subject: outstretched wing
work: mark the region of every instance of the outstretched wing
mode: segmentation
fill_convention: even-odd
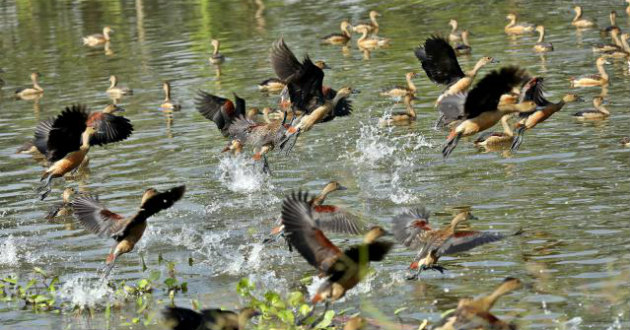
[[[52,129],[52,126],[55,120],[51,118],[40,122],[37,126],[35,130],[33,144],[41,154],[46,155],[47,153],[47,148],[48,138],[49,134]]]
[[[100,145],[122,141],[128,138],[133,133],[133,127],[128,118],[107,113],[98,112],[90,114],[86,125],[92,125],[96,128],[96,133],[90,137],[90,145]]]
[[[300,192],[294,193],[284,198],[281,216],[287,235],[289,241],[307,261],[307,262],[326,274],[341,254],[339,248],[332,243],[315,224],[310,203],[308,194]]]
[[[457,60],[455,52],[450,44],[443,37],[433,36],[426,40],[424,45],[415,49],[415,55],[421,62],[422,67],[431,81],[439,84],[448,85],[452,84],[465,76]]]
[[[228,99],[213,95],[203,91],[199,91],[196,101],[196,107],[200,114],[209,120],[213,121],[224,136],[229,135],[227,131],[232,121],[242,115],[245,116],[245,101],[237,96],[235,94],[236,100],[236,105]]]
[[[302,65],[297,59],[293,53],[288,47],[285,42],[283,38],[281,38],[272,44],[271,55],[271,64],[273,69],[276,74],[281,80],[286,81],[294,74],[302,69]]]
[[[120,230],[122,226],[125,226],[124,217],[105,208],[99,201],[97,196],[83,195],[78,197],[73,201],[74,215],[77,220],[89,231],[102,237],[109,236]]]
[[[421,206],[419,207],[405,210],[401,213],[396,215],[392,220],[392,231],[397,240],[408,248],[415,249],[420,248],[423,243],[421,235],[428,226],[430,214],[426,208]]]
[[[473,118],[478,116],[484,112],[497,110],[501,95],[505,94],[511,91],[515,86],[519,86],[528,76],[525,70],[513,66],[495,70],[483,77],[468,94],[464,107],[466,118]]]
[[[452,254],[469,250],[481,245],[501,240],[505,238],[506,236],[500,233],[495,233],[471,231],[465,231],[456,233],[444,242],[438,251],[438,255],[445,255]]]
[[[87,127],[86,123],[88,116],[86,105],[72,105],[71,107],[67,107],[60,115],[56,117],[52,125],[52,129],[49,131],[47,145],[47,158],[50,162],[54,162],[63,158],[69,153],[78,150],[81,144],[81,136]]]
[[[330,232],[357,235],[361,234],[365,232],[365,227],[357,216],[339,207],[330,205],[318,205],[313,207],[312,213],[316,226]]]

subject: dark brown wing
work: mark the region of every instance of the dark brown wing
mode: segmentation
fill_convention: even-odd
[[[430,213],[425,207],[418,207],[413,209],[407,209],[395,216],[392,220],[392,232],[398,241],[410,249],[417,249],[424,243],[419,235],[425,231],[422,227],[427,225],[429,222]]]
[[[69,153],[78,150],[81,144],[81,136],[86,128],[86,121],[88,117],[87,109],[85,105],[74,105],[70,107],[66,107],[64,111],[53,121],[52,128],[48,134],[47,149],[47,159],[52,162],[62,159]]]
[[[306,260],[310,264],[326,274],[330,268],[338,258],[341,252],[323,233],[320,229],[315,226],[308,194],[300,192],[296,193],[294,192],[290,196],[286,196],[283,202],[281,218],[285,227],[285,232],[289,241]]]
[[[175,187],[163,192],[158,193],[145,200],[143,204],[141,205],[141,209],[138,213],[138,217],[148,218],[161,211],[169,208],[182,198],[184,194],[186,189],[185,185]]]
[[[272,44],[271,55],[271,64],[273,69],[276,74],[281,80],[286,81],[294,74],[302,69],[302,65],[297,59],[293,53],[288,47],[282,38],[281,38]]]
[[[324,102],[324,99],[322,91],[322,86],[324,75],[323,70],[318,67],[307,57],[303,61],[303,67],[287,80],[287,86],[292,106],[294,110],[303,111],[309,113]]]
[[[541,109],[551,104],[544,96],[544,77],[535,77],[530,79],[524,86],[521,91],[521,94],[519,99],[519,103],[527,101],[533,101],[536,103],[537,109],[533,111],[528,113],[519,113],[519,117],[527,117],[538,109]]]
[[[40,122],[37,126],[35,130],[33,144],[37,149],[41,153],[46,156],[48,148],[47,150],[48,137],[53,125],[54,119],[51,118]]]
[[[496,70],[484,76],[468,94],[464,107],[464,113],[468,119],[479,116],[482,112],[493,111],[497,110],[501,95],[505,94],[511,91],[515,86],[519,86],[526,79],[527,75],[525,71],[517,67],[505,67],[498,71]]]
[[[475,231],[469,231],[467,232],[459,232],[447,239],[438,250],[438,255],[445,255],[452,254],[469,250],[481,245],[501,240],[505,238],[506,236],[500,233],[479,232]]]
[[[439,84],[450,85],[457,81],[465,76],[457,60],[455,52],[450,44],[443,38],[436,36],[432,36],[426,40],[424,46],[415,49],[415,55],[421,62],[422,67],[431,81]]]
[[[346,98],[343,98],[338,102],[333,110],[331,117],[342,116],[350,116],[353,110],[352,105],[352,101]],[[333,100],[337,93],[337,91],[331,88],[324,87],[324,97],[328,100]],[[328,118],[324,118],[323,122],[327,121]]]
[[[108,210],[100,203],[97,196],[83,195],[78,197],[73,201],[74,213],[75,218],[89,231],[102,237],[110,236],[121,228],[125,224],[124,217]]]
[[[316,224],[316,226],[330,232],[355,235],[361,234],[365,232],[365,227],[357,216],[339,207],[330,205],[318,205],[313,207],[312,215]]]
[[[209,120],[213,121],[224,136],[227,136],[229,127],[232,121],[242,115],[245,116],[245,101],[237,96],[235,94],[236,100],[236,104],[228,99],[210,94],[203,91],[199,91],[196,101],[196,107],[200,114]]]
[[[167,307],[163,312],[163,316],[166,322],[172,330],[183,330],[198,329],[202,328],[203,323],[204,319],[201,314],[193,310],[185,308],[173,307]]]
[[[345,250],[343,256],[337,259],[327,273],[331,277],[327,278],[329,282],[336,282],[348,276],[348,270],[349,270],[357,266],[364,267],[371,261],[382,261],[394,244],[393,242],[383,241],[374,241],[374,242],[367,244],[356,245]]]
[[[100,145],[122,141],[128,138],[133,133],[133,127],[128,118],[107,113],[99,112],[94,112],[88,117],[87,126],[91,125],[95,127],[96,133],[90,137],[90,145]]]

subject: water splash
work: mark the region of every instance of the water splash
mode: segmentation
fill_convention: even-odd
[[[355,161],[359,164],[369,164],[374,165],[379,161],[392,155],[397,148],[391,144],[383,133],[376,126],[362,124],[360,128],[360,135],[356,142],[356,151],[357,153]]]
[[[234,192],[249,193],[255,192],[260,190],[266,185],[263,185],[267,176],[262,172],[261,165],[260,163],[241,155],[233,157],[227,157],[220,159],[217,169],[219,180],[225,187]]]
[[[19,261],[17,250],[17,246],[14,239],[12,234],[4,239],[0,244],[0,265],[17,266]]]
[[[63,284],[57,295],[61,300],[69,302],[72,307],[81,309],[102,307],[113,298],[114,294],[113,290],[109,287],[108,287],[106,282],[101,280],[88,278],[87,275],[80,275],[70,279]]]

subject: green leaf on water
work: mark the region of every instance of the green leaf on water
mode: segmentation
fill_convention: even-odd
[[[404,311],[408,309],[407,307],[402,307],[400,308],[395,310],[394,313],[396,315],[397,315]]]
[[[331,310],[328,310],[324,315],[324,317],[322,321],[315,326],[315,329],[324,329],[331,325],[332,323],[332,321],[335,315],[335,311]]]
[[[155,282],[159,280],[161,276],[161,271],[158,270],[154,270],[150,272],[149,279],[150,281]]]

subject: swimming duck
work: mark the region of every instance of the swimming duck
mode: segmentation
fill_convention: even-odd
[[[572,21],[572,25],[579,28],[587,28],[595,26],[594,22],[588,19],[582,17],[583,13],[582,7],[580,6],[576,6],[575,5],[574,10],[576,14]]]
[[[338,182],[333,180],[327,183],[319,194],[312,197],[309,201],[312,208],[312,216],[317,226],[325,231],[342,234],[357,235],[364,233],[365,229],[359,218],[347,210],[338,206],[329,204],[325,205],[324,203],[329,194],[338,191],[348,190]],[[281,216],[277,222],[278,225],[271,230],[272,238],[265,240],[265,243],[271,241],[276,237],[285,233],[285,229]],[[291,246],[290,241],[286,240],[289,245],[291,251]]]
[[[211,56],[209,58],[210,63],[215,64],[219,64],[223,63],[225,59],[224,55],[219,52],[220,42],[216,39],[212,39],[211,43],[213,47],[213,52]]]
[[[593,52],[609,52],[614,51],[623,50],[623,44],[620,38],[619,39],[620,30],[619,28],[615,28],[610,31],[610,35],[612,39],[613,43],[603,44],[605,43],[600,43],[593,46]]]
[[[594,110],[589,110],[577,112],[572,115],[578,119],[595,120],[600,120],[610,117],[610,112],[604,107],[605,102],[602,96],[597,96],[593,98],[593,102]]]
[[[168,81],[164,81],[162,85],[164,93],[165,93],[165,98],[163,102],[160,106],[162,109],[166,110],[170,110],[177,111],[181,110],[181,105],[173,102],[171,98],[171,87],[169,82]]]
[[[404,96],[403,100],[406,110],[403,112],[398,111],[393,113],[387,118],[383,118],[379,119],[379,125],[383,126],[396,125],[406,125],[416,120],[416,115],[415,110],[413,106],[413,101],[415,97],[409,94]]]
[[[133,94],[133,90],[129,88],[125,87],[119,87],[117,86],[118,82],[117,76],[115,75],[111,75],[109,79],[110,83],[110,85],[107,90],[106,92],[111,96],[117,99],[124,95],[131,95]]]
[[[379,29],[379,25],[376,19],[376,17],[382,16],[376,11],[373,10],[369,12],[369,14],[370,22],[362,22],[355,25],[354,26],[354,31],[358,31],[357,32],[365,30],[367,33],[371,33],[375,36],[377,34]]]
[[[37,72],[33,72],[30,76],[32,83],[32,88],[27,87],[25,88],[20,88],[16,89],[15,94],[16,98],[25,99],[31,99],[35,97],[39,96],[44,93],[43,89],[38,83],[38,79],[41,75]]]
[[[83,44],[91,47],[98,46],[102,44],[104,44],[110,41],[110,33],[114,32],[109,26],[105,26],[103,29],[103,33],[101,34],[94,34],[84,37],[83,38]]]
[[[84,160],[91,146],[108,144],[124,140],[132,134],[133,128],[128,119],[108,113],[100,112],[89,114],[85,105],[74,105],[67,108],[53,120],[44,121],[39,124],[35,132],[34,144],[46,157],[50,164],[43,174],[41,180],[46,182],[38,189],[43,192],[41,196],[42,201],[51,192],[51,179],[61,177],[77,168]]]
[[[457,60],[456,55],[454,50],[446,40],[437,36],[432,36],[425,41],[424,45],[415,49],[415,55],[421,62],[422,67],[430,80],[438,84],[446,85],[447,89],[437,98],[436,105],[440,103],[444,97],[465,92],[471,85],[478,71],[486,65],[490,63],[498,62],[492,57],[482,57],[475,65],[473,69],[465,73],[462,70]]]
[[[463,107],[463,121],[452,130],[442,151],[444,157],[447,158],[457,145],[461,137],[474,135],[492,127],[505,115],[517,112],[527,112],[533,110],[536,106],[533,101],[527,101],[516,104],[499,105],[501,95],[511,92],[515,87],[519,86],[527,79],[527,75],[525,71],[516,67],[506,67],[498,71],[494,71],[488,74],[466,95],[463,94],[451,95],[442,102],[448,105]]]
[[[383,228],[377,226],[370,229],[364,237],[364,242],[342,251],[327,238],[317,224],[313,216],[308,194],[300,192],[289,195],[283,201],[281,217],[283,221],[288,239],[294,247],[306,260],[310,264],[328,277],[324,283],[319,287],[311,300],[312,304],[324,301],[327,309],[328,304],[344,297],[345,293],[357,285],[366,274],[365,270],[370,261],[381,261],[393,246],[392,242],[378,240],[387,233]]]
[[[576,78],[570,78],[570,83],[571,87],[581,87],[600,86],[607,85],[609,81],[609,77],[605,70],[604,65],[611,64],[603,57],[599,57],[596,61],[596,66],[599,74],[589,75]]]
[[[510,21],[504,28],[505,33],[509,35],[517,35],[526,33],[530,33],[534,31],[535,27],[533,24],[527,23],[523,23],[517,24],[517,16],[515,13],[511,13],[506,16],[506,19]]]
[[[537,42],[533,47],[535,51],[540,53],[553,51],[554,50],[553,45],[552,43],[544,41],[545,35],[545,29],[543,25],[538,25],[535,30],[539,33],[539,37]]]
[[[545,99],[543,95],[543,77],[535,77],[527,84],[530,86],[529,90],[524,93],[523,100],[530,100],[535,102],[537,106],[536,110],[529,113],[524,113],[520,115],[523,117],[516,125],[515,137],[511,149],[512,151],[516,151],[522,143],[523,139],[523,135],[526,130],[533,128],[538,124],[543,122],[555,113],[561,110],[567,103],[579,102],[583,100],[578,95],[574,94],[566,94],[558,103],[553,103]]]
[[[501,118],[500,122],[503,128],[503,132],[483,132],[474,142],[475,146],[482,147],[493,150],[496,149],[503,149],[511,146],[514,138],[513,132],[509,124],[509,120],[511,117],[511,115],[506,115]]]
[[[347,43],[351,38],[351,33],[352,27],[348,21],[344,20],[341,23],[340,27],[341,33],[333,33],[326,36],[321,39],[323,44],[324,43],[335,45],[342,45]]]
[[[630,137],[623,137],[620,141],[620,143],[621,145],[626,147],[630,147]]]
[[[469,43],[468,36],[469,38],[469,32],[468,30],[464,30],[461,34],[462,43],[457,44],[455,48],[454,49],[456,53],[456,55],[460,56],[463,55],[467,55],[471,54],[472,50],[472,48]]]
[[[449,20],[449,24],[452,28],[451,32],[449,34],[449,41],[454,43],[455,42],[462,40],[462,35],[463,34],[458,31],[458,21],[454,19]]]
[[[244,308],[237,312],[218,309],[205,309],[198,312],[190,309],[177,307],[167,307],[163,312],[163,316],[165,320],[165,325],[172,330],[244,330],[251,318],[261,314],[252,308]]]
[[[49,212],[45,218],[50,221],[58,217],[62,217],[67,216],[72,214],[72,197],[74,196],[75,192],[74,188],[68,188],[64,189],[62,196],[62,202],[56,204]]]
[[[446,313],[443,317],[433,328],[435,330],[464,330],[481,329],[504,330],[516,330],[516,325],[501,320],[490,312],[491,309],[499,298],[515,290],[519,289],[522,285],[521,281],[517,279],[508,277],[494,290],[492,294],[475,299],[461,299],[457,308],[453,311]]]
[[[611,25],[601,30],[602,33],[607,34],[611,32],[611,31],[615,29],[619,29],[619,28],[616,23],[617,13],[614,9],[613,11],[611,11],[609,15],[610,23]]]
[[[381,96],[387,96],[395,98],[400,98],[404,97],[408,95],[415,95],[417,89],[415,85],[412,80],[412,79],[418,75],[414,72],[409,72],[405,74],[407,85],[406,87],[398,86],[388,90],[386,90],[380,93]]]
[[[374,35],[368,36],[369,30],[363,27],[354,27],[354,31],[358,32],[363,34],[357,41],[357,46],[361,49],[374,49],[382,47],[385,47],[389,45],[390,39],[378,37]]]
[[[116,242],[112,247],[110,253],[107,257],[105,271],[103,278],[107,277],[113,268],[116,260],[121,255],[130,252],[142,237],[147,226],[147,219],[159,212],[169,208],[176,202],[181,199],[185,191],[185,186],[179,186],[160,193],[154,188],[147,189],[143,194],[139,209],[136,213],[129,217],[125,217],[109,210],[100,203],[98,196],[84,195],[75,198],[73,204],[75,217],[87,230],[102,237],[112,237]]]
[[[394,217],[392,221],[394,235],[400,243],[411,249],[420,250],[409,267],[410,270],[418,270],[406,278],[415,280],[423,270],[436,270],[442,272],[446,269],[436,263],[441,256],[466,251],[478,246],[504,239],[506,235],[495,233],[465,230],[461,231],[457,229],[459,224],[474,217],[468,210],[460,212],[452,219],[450,225],[439,229],[432,229],[429,225],[430,214],[425,207],[420,207],[413,209],[408,209]]]
[[[282,79],[278,78],[270,78],[261,82],[258,86],[259,90],[262,92],[274,93],[283,91],[286,87],[286,83]],[[330,69],[326,62],[321,60],[315,61],[316,66],[323,70]],[[289,77],[287,76],[285,79]]]

